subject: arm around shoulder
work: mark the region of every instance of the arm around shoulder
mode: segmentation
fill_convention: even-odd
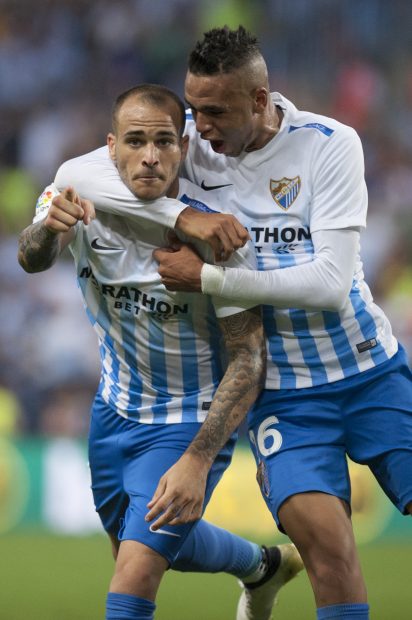
[[[254,299],[256,303],[271,305],[278,308],[298,308],[311,311],[325,310],[336,311],[341,310],[347,299],[352,284],[359,247],[359,231],[351,229],[317,231],[312,235],[314,250],[313,259],[300,265],[265,271],[250,271],[203,264],[201,271],[201,282],[202,292],[240,302]]]

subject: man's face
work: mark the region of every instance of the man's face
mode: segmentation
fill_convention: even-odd
[[[221,74],[210,76],[200,76],[187,72],[185,84],[185,98],[192,110],[197,130],[203,139],[210,141],[211,147],[215,152],[234,157],[240,155],[243,151],[252,146],[257,136],[257,130],[258,116],[256,112],[253,92],[249,92],[237,73]]]
[[[134,195],[143,200],[153,200],[166,195],[176,196],[178,185],[177,178],[180,164],[184,157],[186,150],[186,141],[180,138],[176,127],[178,116],[177,106],[170,102],[162,106],[158,106],[139,97],[131,97],[124,102],[117,114],[116,132],[108,134],[108,142],[111,158],[115,162],[122,180]]]

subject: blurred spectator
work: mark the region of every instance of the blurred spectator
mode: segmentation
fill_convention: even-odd
[[[14,393],[10,390],[5,388],[0,385],[0,437],[13,436],[17,434],[18,432],[21,415],[21,410],[19,402]]]

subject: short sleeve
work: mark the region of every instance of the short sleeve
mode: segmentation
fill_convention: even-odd
[[[316,155],[316,159],[312,164],[313,169],[312,184],[312,197],[310,224],[311,232],[330,229],[349,228],[356,228],[360,229],[366,227],[367,201],[367,190],[364,175],[364,159],[362,146],[359,137],[353,129],[344,126],[335,131],[321,151]]]

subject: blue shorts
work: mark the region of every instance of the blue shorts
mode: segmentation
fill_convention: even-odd
[[[155,550],[172,564],[187,536],[197,522],[176,526],[165,526],[156,532],[150,531],[150,523],[146,523],[144,518],[148,511],[147,504],[152,497],[161,476],[179,459],[202,425],[195,423],[167,424],[143,424],[123,418],[114,411],[97,395],[93,404],[89,437],[89,460],[91,471],[93,497],[96,509],[107,532],[116,536],[121,540],[135,540]],[[207,504],[215,487],[231,461],[236,439],[235,434],[218,455],[208,475],[204,508]]]
[[[283,502],[292,495],[312,491],[324,492],[341,498],[350,504],[350,484],[346,454],[355,462],[368,465],[386,494],[401,512],[406,513],[405,507],[412,499],[412,374],[408,366],[405,351],[401,348],[394,357],[374,368],[352,377],[321,386],[301,389],[265,390],[261,395],[248,418],[251,444],[258,467],[257,478],[265,500],[279,527],[278,510]]]

